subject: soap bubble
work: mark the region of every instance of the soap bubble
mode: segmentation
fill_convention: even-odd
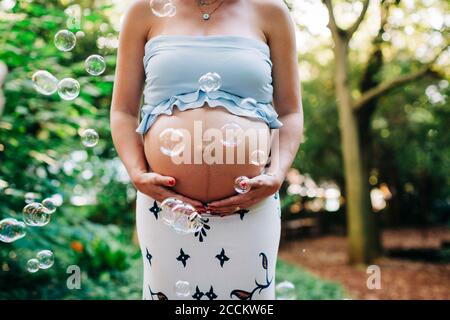
[[[170,197],[171,198],[167,198],[161,202],[161,208],[164,210],[171,210],[177,205],[183,203],[182,201],[176,198]]]
[[[99,134],[93,129],[85,129],[81,134],[82,144],[87,147],[93,147],[97,145],[99,141]]]
[[[203,220],[201,215],[197,212],[193,206],[178,199],[172,197],[164,199],[161,205],[162,210],[161,212],[162,220],[165,224],[169,226],[176,232],[180,234],[184,234],[193,233],[199,231],[203,226]]]
[[[172,211],[178,215],[182,215],[188,217],[191,213],[195,212],[195,208],[191,205],[187,203],[181,202],[183,203],[178,204],[173,207]]]
[[[208,73],[200,77],[199,81],[200,89],[208,93],[211,92],[219,90],[221,86],[221,79],[220,75],[214,72],[208,72]]]
[[[39,252],[38,252],[36,257],[38,261],[40,270],[41,269],[47,269],[53,266],[54,262],[54,257],[53,253],[49,250],[43,250]]]
[[[10,243],[22,238],[26,235],[26,227],[25,223],[22,222],[12,218],[7,218],[0,221],[0,241],[8,243]]]
[[[250,161],[253,165],[257,166],[261,166],[265,165],[268,159],[268,158],[266,154],[263,150],[255,150],[251,153],[250,157]]]
[[[152,11],[156,16],[161,17],[173,17],[176,13],[176,7],[171,0],[150,0],[150,4]]]
[[[180,130],[171,128],[167,128],[161,132],[159,136],[160,145],[160,149],[162,153],[168,156],[173,157],[180,155],[185,147],[184,143],[184,139],[183,132]]]
[[[94,54],[94,55],[89,56],[85,61],[85,68],[88,73],[94,76],[96,76],[100,75],[104,72],[106,68],[106,64],[104,59],[102,56]]]
[[[172,225],[174,223],[176,216],[174,212],[171,210],[177,205],[183,203],[181,200],[174,198],[166,198],[161,204],[162,211],[161,212],[162,221],[166,224],[168,225]]]
[[[184,281],[180,280],[175,283],[174,290],[177,296],[180,297],[187,297],[191,295],[192,288],[189,282],[188,281]]]
[[[58,79],[49,72],[44,70],[39,70],[32,75],[32,80],[35,90],[40,93],[46,95],[50,95],[56,92],[58,87]]]
[[[39,261],[35,258],[34,258],[27,261],[27,268],[28,272],[33,273],[37,272],[39,269]]]
[[[229,147],[234,147],[241,143],[243,139],[243,130],[238,124],[234,122],[231,122],[226,124],[220,129],[222,138],[221,137],[221,142],[224,146]]]
[[[296,300],[296,293],[294,284],[288,281],[283,281],[276,285],[276,290],[275,288],[277,300]]]
[[[250,184],[248,182],[249,178],[245,176],[241,176],[237,178],[236,177],[234,187],[235,191],[241,194],[243,194],[249,192],[251,188]]]
[[[54,39],[54,43],[58,50],[66,52],[71,50],[75,47],[76,41],[76,37],[71,31],[67,30],[60,30],[55,34]]]
[[[47,198],[42,201],[42,204],[45,209],[47,214],[52,214],[56,211],[56,207],[55,203],[54,203],[52,198]]]
[[[45,207],[40,203],[35,202],[29,204],[24,207],[23,212],[23,219],[26,224],[32,226],[43,226],[47,225],[50,221],[50,219],[51,215],[47,213]]]
[[[176,215],[173,211],[169,209],[170,210],[162,210],[161,212],[161,216],[162,220],[165,224],[170,226],[174,223],[176,216]]]
[[[63,78],[58,84],[58,93],[61,98],[65,100],[72,100],[78,97],[78,96],[80,92],[80,85],[78,81],[72,78]]]
[[[200,215],[196,212],[194,207],[192,205],[183,202],[183,203],[176,205],[172,210],[175,216],[175,219],[171,226],[177,233],[184,234],[192,233],[197,231],[202,227],[198,225],[198,219],[201,219]]]

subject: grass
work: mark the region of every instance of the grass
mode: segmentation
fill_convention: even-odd
[[[299,300],[341,300],[349,297],[345,292],[341,284],[337,283],[338,282],[325,281],[303,269],[278,259],[277,264],[276,283],[280,283],[282,281],[288,281],[294,284],[298,301]]]

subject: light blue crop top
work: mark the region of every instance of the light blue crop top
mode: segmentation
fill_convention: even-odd
[[[181,111],[201,107],[206,103],[211,107],[222,106],[230,112],[239,116],[251,117],[265,121],[272,128],[280,128],[283,124],[277,119],[278,115],[272,105],[273,94],[272,77],[272,62],[270,58],[270,47],[262,41],[248,37],[223,35],[203,36],[188,36],[160,35],[149,40],[145,46],[145,52],[143,60],[146,77],[144,91],[144,101],[141,111],[141,122],[136,131],[144,135],[160,114],[171,115],[174,105]],[[199,78],[209,72],[215,72],[221,76],[221,87],[216,91],[206,92],[200,89]],[[252,98],[247,100],[254,102],[241,104],[243,99]]]

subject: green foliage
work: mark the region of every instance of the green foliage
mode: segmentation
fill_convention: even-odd
[[[341,285],[333,282],[324,281],[304,270],[296,267],[288,263],[278,260],[277,263],[276,284],[282,281],[288,281],[294,284],[298,301],[299,300],[340,300],[347,297]]]
[[[111,141],[109,129],[109,109],[111,96],[115,55],[113,51],[96,49],[96,39],[114,31],[107,17],[105,8],[87,7],[95,4],[86,2],[81,28],[94,31],[78,35],[76,48],[70,52],[60,52],[54,46],[53,37],[58,30],[66,28],[65,7],[58,1],[20,1],[8,15],[8,19],[0,19],[0,59],[7,64],[9,72],[4,89],[7,104],[0,120],[0,178],[2,182],[0,193],[0,219],[10,216],[20,219],[25,198],[32,196],[38,201],[55,194],[60,194],[64,199],[64,203],[54,214],[49,225],[42,228],[29,227],[27,236],[12,244],[0,243],[0,298],[35,299],[87,298],[91,299],[140,297],[140,282],[138,277],[136,287],[128,286],[132,278],[141,276],[136,262],[140,260],[139,249],[130,241],[134,223],[130,200],[130,185],[117,165],[118,160]],[[30,76],[39,69],[47,70],[59,78],[72,77],[78,80],[81,86],[80,96],[73,101],[62,101],[56,93],[51,96],[40,95],[34,90]],[[26,262],[42,249],[52,250],[55,255],[55,265],[50,269],[31,274],[26,270]],[[107,67],[105,74],[99,77],[89,76],[84,69],[84,61],[89,54],[99,53],[105,56]],[[83,273],[82,290],[68,290],[66,284],[67,277],[66,268],[71,265],[78,265]],[[99,145],[88,151],[82,146],[78,132],[85,128],[95,128],[101,137]],[[90,205],[76,206],[73,197],[84,199],[96,193],[96,200]],[[105,32],[98,31],[101,24]]]

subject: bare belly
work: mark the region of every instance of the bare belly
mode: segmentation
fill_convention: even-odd
[[[175,106],[173,116],[160,115],[145,136],[144,140],[145,154],[151,170],[160,174],[176,178],[175,191],[190,198],[206,202],[224,198],[236,194],[234,187],[236,178],[242,176],[253,177],[260,174],[266,163],[270,148],[270,129],[266,123],[253,118],[237,116],[220,107],[212,108],[207,106],[180,112]]]

